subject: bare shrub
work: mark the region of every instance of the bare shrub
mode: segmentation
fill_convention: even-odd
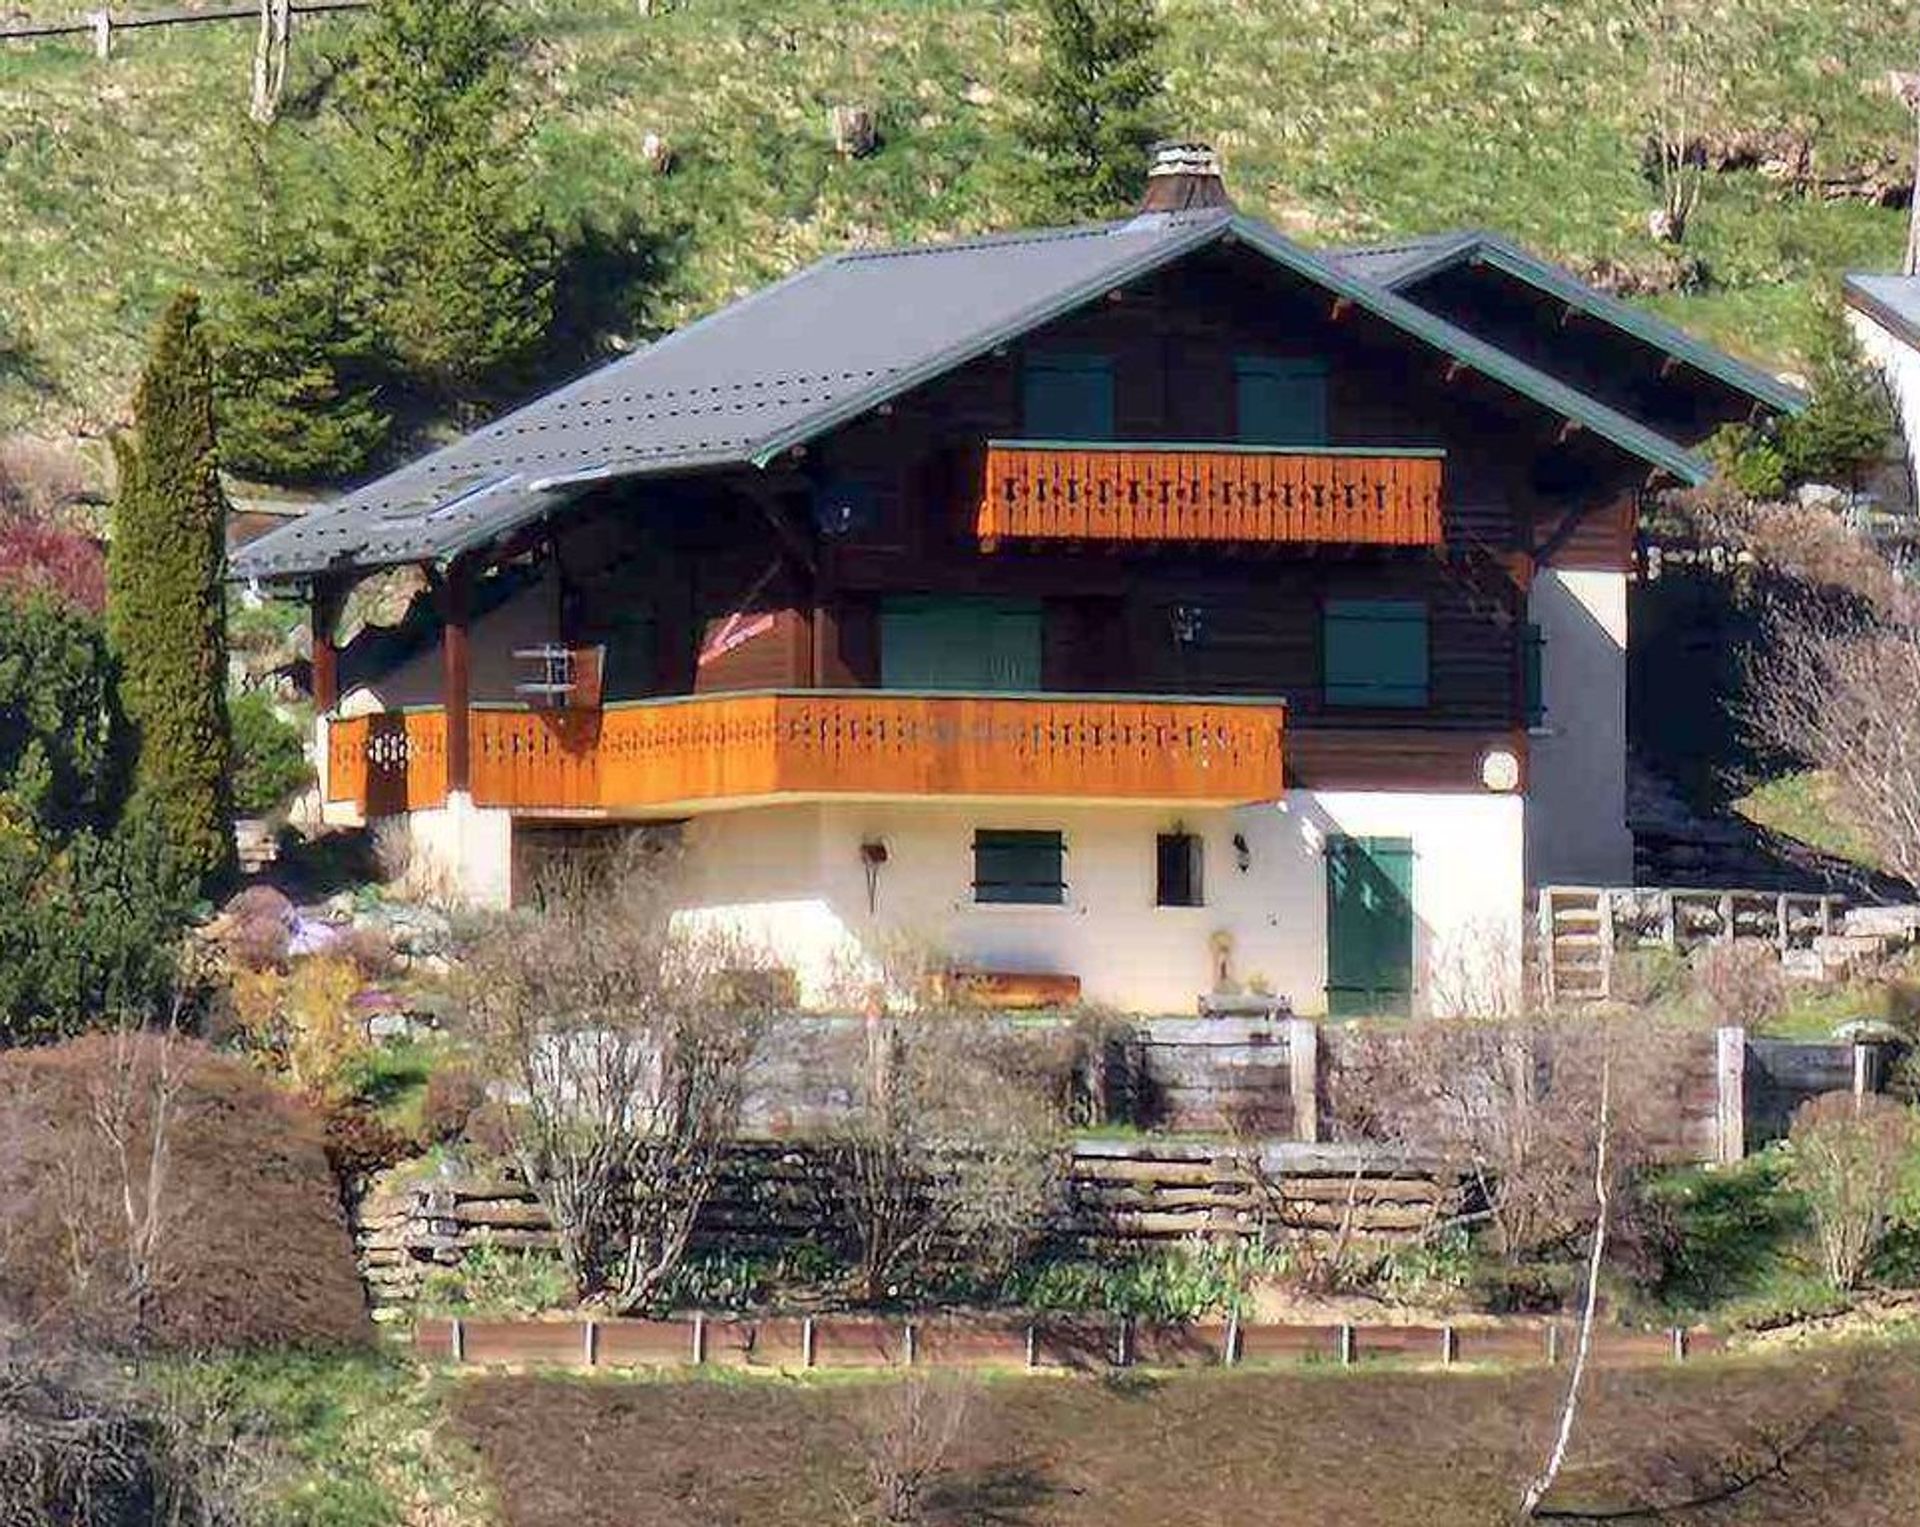
[[[958,1373],[920,1374],[871,1386],[856,1414],[876,1514],[889,1524],[908,1524],[923,1521],[928,1498],[951,1468],[955,1448],[963,1439],[980,1394],[979,1381]]]
[[[241,1527],[265,1462],[227,1427],[162,1395],[137,1392],[121,1375],[69,1353],[54,1357],[31,1354],[0,1339],[0,1527],[153,1527]]]
[[[450,1143],[463,1137],[474,1114],[488,1101],[485,1081],[471,1068],[456,1065],[438,1068],[429,1076],[421,1105],[421,1130],[429,1142]]]
[[[372,852],[382,882],[391,885],[403,884],[408,880],[414,857],[411,830],[406,820],[400,817],[385,817],[376,822],[371,829]]]
[[[606,870],[559,864],[543,889],[540,908],[501,915],[481,925],[468,958],[468,1009],[489,1069],[511,1095],[507,1122],[517,1162],[555,1222],[565,1263],[579,1295],[625,1313],[653,1303],[681,1261],[739,1124],[748,1070],[769,1024],[768,981],[752,979],[753,953],[722,930],[674,926],[671,863],[642,840],[628,846]]]
[[[1811,1099],[1797,1110],[1790,1127],[1790,1181],[1805,1196],[1814,1222],[1824,1270],[1837,1290],[1855,1289],[1894,1220],[1913,1209],[1916,1190],[1920,1190],[1920,1124],[1911,1108],[1881,1095],[1856,1096],[1835,1092]]]
[[[0,511],[58,523],[67,522],[76,508],[98,495],[83,456],[48,441],[17,437],[0,442]]]
[[[1336,1130],[1346,1138],[1379,1141],[1407,1162],[1465,1182],[1498,1254],[1509,1261],[1572,1244],[1593,1221],[1596,1137],[1603,1083],[1612,1078],[1608,1182],[1616,1184],[1654,1159],[1662,1141],[1676,1137],[1681,1116],[1682,1056],[1697,1037],[1643,1015],[1590,1012],[1575,1016],[1544,1015],[1502,1024],[1432,1020],[1405,1026],[1355,1031],[1345,1038],[1330,1077],[1330,1107]]]
[[[1756,1028],[1778,1015],[1788,1003],[1787,980],[1778,955],[1770,946],[1727,939],[1703,946],[1690,959],[1690,988],[1706,1016],[1719,1025]]]
[[[958,1255],[983,1279],[1000,1275],[1029,1247],[1060,1203],[1068,1168],[1064,1119],[1057,1084],[1001,1023],[978,1013],[923,1011],[905,1015],[872,1013],[843,1049],[842,1067],[849,1078],[852,1104],[826,1141],[823,1156],[840,1216],[851,1234],[860,1298],[875,1303]]]
[[[1878,612],[1780,600],[1773,604],[1767,638],[1752,666],[1747,722],[1760,741],[1823,772],[1832,783],[1838,810],[1877,851],[1880,863],[1909,884],[1920,888],[1920,626],[1910,608]]]

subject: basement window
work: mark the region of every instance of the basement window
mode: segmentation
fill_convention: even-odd
[[[974,901],[981,904],[1064,905],[1064,839],[1060,832],[980,829],[974,834]]]
[[[1158,834],[1156,841],[1156,905],[1162,907],[1198,907],[1204,905],[1203,874],[1203,841],[1198,835],[1182,832]]]

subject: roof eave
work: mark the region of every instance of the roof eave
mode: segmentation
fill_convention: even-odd
[[[1256,220],[1242,215],[1233,218],[1233,231],[1280,264],[1314,280],[1393,325],[1432,344],[1442,352],[1563,417],[1577,421],[1625,451],[1693,486],[1712,478],[1712,468],[1702,457],[1561,381],[1519,361],[1494,346],[1378,284],[1352,276]]]

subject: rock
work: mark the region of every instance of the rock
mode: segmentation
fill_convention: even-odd
[[[1789,980],[1817,982],[1824,981],[1828,974],[1826,962],[1816,950],[1809,948],[1790,948],[1782,953],[1781,962],[1782,971]]]
[[[1795,490],[1795,501],[1802,508],[1842,511],[1853,501],[1850,493],[1834,485],[1821,483],[1804,483]]]

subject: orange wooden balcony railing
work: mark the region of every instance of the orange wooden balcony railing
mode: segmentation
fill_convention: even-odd
[[[997,442],[989,443],[976,529],[986,547],[1003,540],[1142,542],[1314,543],[1428,546],[1442,543],[1442,456],[1441,452],[1322,449],[1307,451],[1252,448]]]
[[[1097,696],[997,696],[861,690],[713,695],[631,703],[590,711],[476,708],[470,715],[471,794],[477,805],[540,810],[612,811],[808,795],[1009,796],[1242,803],[1281,795],[1282,703]],[[446,793],[446,719],[439,709],[333,720],[329,725],[329,797],[378,816],[438,804]]]

